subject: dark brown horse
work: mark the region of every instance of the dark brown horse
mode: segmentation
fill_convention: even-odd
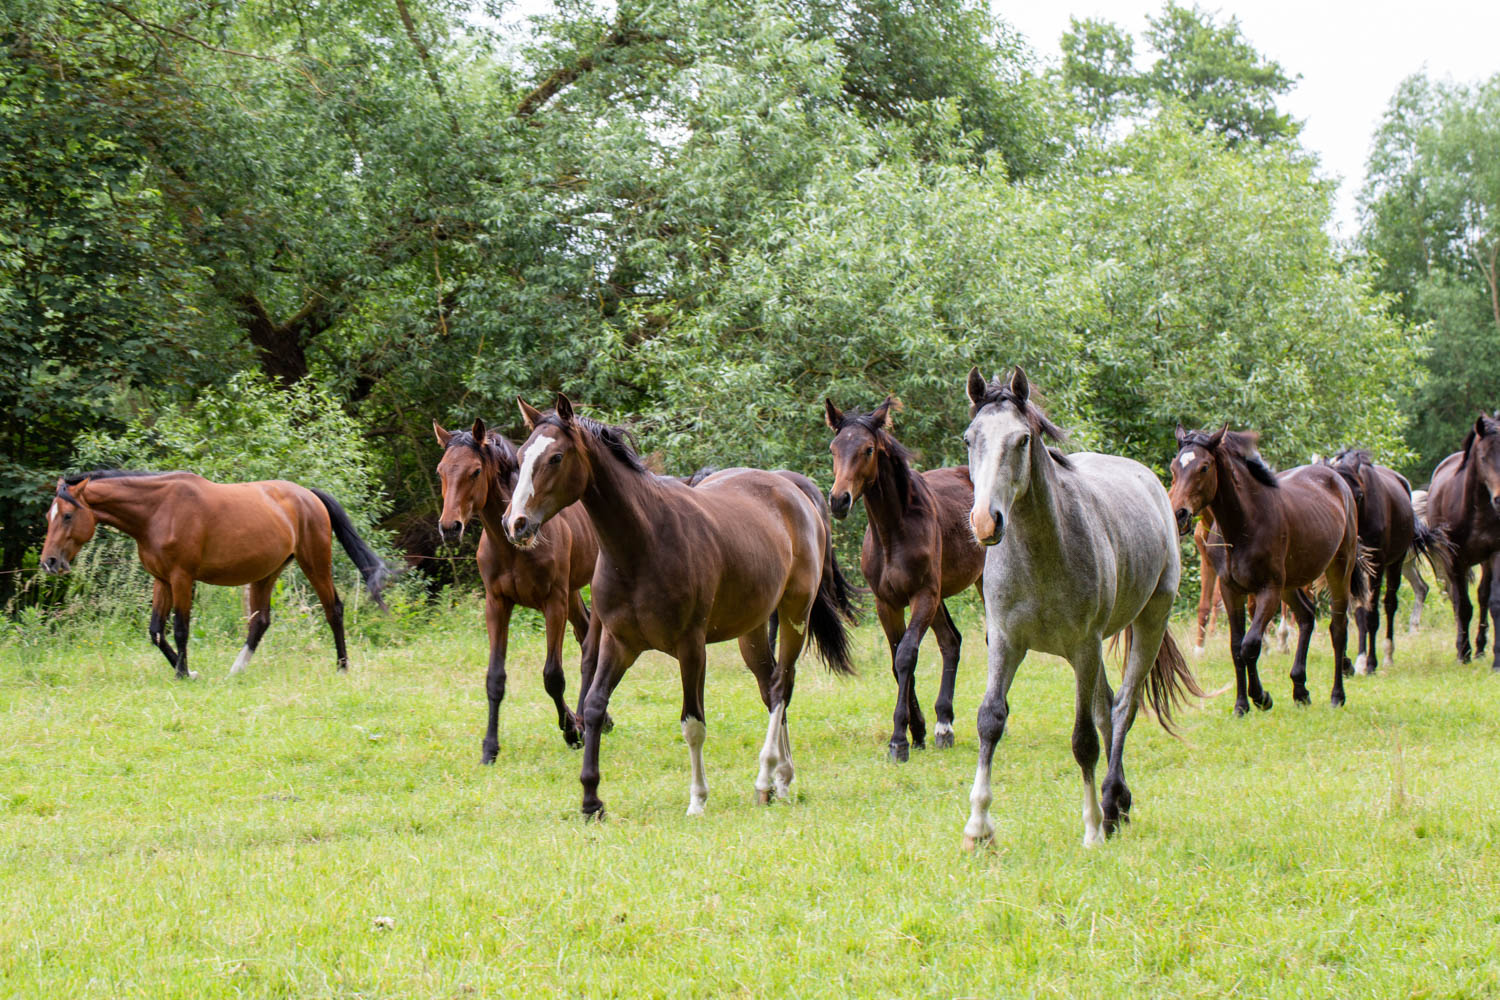
[[[1458,657],[1467,663],[1472,655],[1468,633],[1473,611],[1468,592],[1470,568],[1476,565],[1488,566],[1500,552],[1500,419],[1481,414],[1465,439],[1462,450],[1444,459],[1434,472],[1427,498],[1426,521],[1438,540],[1439,564],[1434,570],[1446,577],[1455,610]],[[1500,630],[1500,587],[1486,587],[1481,583],[1481,598],[1486,599],[1491,616]],[[1500,672],[1500,643],[1496,643],[1492,668]]]
[[[1420,555],[1429,551],[1430,533],[1415,521],[1409,481],[1393,470],[1374,464],[1368,451],[1345,448],[1327,462],[1344,477],[1357,501],[1359,541],[1368,561],[1355,571],[1364,575],[1363,596],[1355,612],[1358,635],[1358,653],[1353,667],[1357,673],[1376,673],[1379,663],[1374,643],[1379,630],[1382,583],[1385,587],[1384,607],[1386,624],[1383,654],[1388,666],[1394,659],[1394,617],[1398,606],[1402,567],[1414,546]]]
[[[1262,710],[1272,707],[1272,697],[1262,688],[1256,667],[1266,627],[1284,599],[1290,603],[1299,625],[1299,639],[1291,675],[1294,700],[1307,704],[1306,657],[1313,627],[1314,605],[1301,589],[1325,578],[1332,602],[1330,631],[1334,652],[1332,705],[1344,705],[1343,674],[1347,633],[1347,609],[1358,552],[1355,498],[1342,478],[1327,466],[1303,466],[1277,475],[1259,458],[1254,434],[1229,432],[1227,426],[1214,433],[1177,429],[1179,450],[1172,464],[1170,499],[1181,533],[1189,532],[1194,517],[1208,507],[1216,523],[1207,543],[1230,616],[1231,650],[1236,676],[1235,715],[1244,715],[1251,700]],[[1254,618],[1246,629],[1246,603],[1254,597]]]
[[[505,695],[508,636],[513,607],[518,604],[541,611],[545,625],[546,651],[542,675],[545,690],[555,703],[559,727],[569,747],[583,745],[576,721],[565,700],[566,680],[561,663],[565,626],[570,623],[580,647],[585,643],[590,616],[579,592],[590,582],[599,546],[588,516],[576,505],[564,510],[539,533],[534,543],[522,550],[506,541],[502,517],[519,471],[519,458],[511,442],[498,432],[487,432],[483,421],[476,420],[471,430],[450,432],[434,422],[434,433],[445,451],[436,469],[442,485],[443,506],[438,528],[446,535],[458,535],[476,515],[484,528],[476,557],[485,589],[485,620],[491,649],[485,684],[488,701],[487,727],[482,744],[482,763],[494,763],[498,750],[498,712]]]
[[[586,818],[603,814],[598,794],[600,737],[611,693],[640,654],[653,648],[678,658],[683,692],[681,723],[691,762],[689,814],[701,813],[708,794],[701,750],[706,734],[704,695],[707,643],[736,639],[770,714],[755,785],[760,801],[787,794],[793,775],[786,715],[794,687],[796,663],[809,631],[825,663],[837,673],[851,673],[846,624],[854,616],[846,585],[833,556],[827,505],[813,481],[794,473],[731,468],[708,475],[697,487],[650,473],[637,456],[627,432],[576,415],[568,398],[558,395],[554,412],[546,415],[518,400],[531,435],[520,449],[520,474],[504,519],[508,539],[520,546],[533,545],[544,525],[574,503],[582,503],[599,537],[600,551],[591,586],[594,609],[585,656],[584,696],[580,709],[584,728],[583,811]],[[773,658],[767,626],[774,612],[779,620],[779,657]]]
[[[861,567],[874,595],[876,609],[891,650],[892,668],[898,687],[889,758],[906,762],[910,745],[925,746],[926,726],[915,689],[915,671],[920,644],[929,626],[936,635],[943,662],[940,687],[935,706],[935,743],[940,749],[953,746],[953,695],[962,637],[943,600],[979,583],[984,564],[984,551],[975,541],[967,519],[974,497],[967,466],[934,469],[920,474],[911,469],[909,452],[890,433],[888,419],[893,400],[889,398],[868,414],[840,411],[831,400],[825,400],[825,420],[835,436],[831,444],[835,479],[828,499],[834,516],[843,519],[857,500],[864,499],[868,521],[861,552]],[[905,620],[905,608],[912,608],[910,623]]]
[[[335,639],[338,669],[346,671],[348,663],[343,624],[343,605],[336,592],[332,575],[331,539],[336,536],[357,567],[377,604],[388,572],[383,562],[359,536],[343,507],[327,493],[282,480],[221,485],[187,472],[148,473],[108,470],[60,478],[48,516],[48,528],[40,566],[49,573],[66,573],[80,548],[92,538],[99,523],[118,529],[136,540],[140,561],[155,580],[149,636],[181,678],[197,677],[187,666],[189,627],[195,581],[230,587],[248,585],[249,620],[247,641],[229,672],[238,673],[248,664],[271,621],[270,607],[273,585],[294,558],[315,590]],[[165,638],[165,620],[171,610],[176,649]]]

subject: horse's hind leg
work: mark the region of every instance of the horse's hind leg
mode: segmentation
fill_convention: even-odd
[[[1393,664],[1394,654],[1394,624],[1399,602],[1399,591],[1401,580],[1401,566],[1399,562],[1385,568],[1384,573],[1386,584],[1386,591],[1383,604],[1385,615],[1385,633],[1381,652],[1388,668]]]
[[[1469,572],[1467,567],[1461,567],[1455,564],[1452,568],[1449,583],[1449,592],[1455,615],[1456,639],[1456,650],[1459,660],[1464,663],[1470,662],[1472,655],[1468,632],[1473,610],[1468,591]]]
[[[795,684],[796,664],[806,640],[808,614],[811,608],[812,596],[784,598],[778,609],[780,624],[776,669],[770,688],[767,736],[760,755],[760,767],[755,784],[758,802],[769,803],[773,790],[776,798],[789,799],[794,773],[789,737],[787,715]]]
[[[337,593],[333,579],[331,565],[331,548],[326,539],[322,545],[311,544],[304,538],[295,555],[296,561],[317,595],[335,640],[337,668],[340,672],[348,670],[348,660],[344,627],[344,606]]]
[[[573,714],[567,706],[565,699],[566,682],[561,659],[568,614],[566,593],[552,595],[543,609],[546,639],[546,654],[543,669],[544,689],[554,702],[560,730],[567,744],[576,749],[582,745]]]
[[[953,701],[962,637],[945,604],[940,601],[939,612],[933,622],[932,628],[942,656],[943,665],[939,693],[934,708],[936,719],[934,735],[934,744],[937,749],[951,748],[954,744],[953,713]]]
[[[689,750],[690,764],[690,798],[687,815],[700,815],[704,812],[708,791],[702,748],[706,739],[706,717],[704,705],[704,686],[706,671],[706,652],[703,637],[696,636],[684,642],[678,651],[683,698],[681,725],[683,736]]]
[[[1169,591],[1154,595],[1132,625],[1132,639],[1123,672],[1120,690],[1113,699],[1109,710],[1110,728],[1108,736],[1108,769],[1102,788],[1104,829],[1106,836],[1113,834],[1120,824],[1128,822],[1132,799],[1124,774],[1123,755],[1127,735],[1136,717],[1143,686],[1155,663],[1168,627],[1175,594]]]
[[[1497,641],[1493,645],[1492,671],[1500,672],[1500,587],[1492,586],[1486,596],[1489,615],[1494,620]],[[1500,566],[1500,555],[1496,555],[1486,567],[1485,575],[1492,580],[1496,568]],[[1481,643],[1480,648],[1482,653],[1483,647]],[[1480,617],[1483,618],[1483,610]]]
[[[1100,750],[1100,741],[1096,726],[1095,710],[1096,694],[1099,684],[1105,680],[1105,669],[1102,651],[1097,641],[1078,653],[1073,662],[1076,686],[1075,721],[1072,737],[1072,750],[1081,771],[1083,794],[1084,847],[1092,847],[1104,842],[1103,813],[1098,800],[1095,776]]]
[[[1408,623],[1408,632],[1416,632],[1420,625],[1429,588],[1426,582],[1421,576],[1415,555],[1408,553],[1402,564],[1401,573],[1411,585],[1414,593],[1414,600]]]
[[[1364,593],[1356,607],[1356,625],[1359,633],[1357,654],[1352,670],[1346,669],[1345,676],[1356,674],[1364,675],[1374,673],[1378,670],[1379,660],[1376,650],[1376,645],[1380,630],[1382,584],[1385,578],[1385,566],[1377,564],[1371,572],[1367,573],[1357,564],[1352,573],[1365,573]]]
[[[1491,563],[1483,563],[1481,568],[1476,597],[1475,605],[1478,611],[1475,646],[1475,655],[1483,655],[1487,645],[1489,621],[1485,611],[1490,605],[1493,577]]]
[[[167,620],[171,612],[172,604],[171,589],[167,583],[156,578],[153,582],[153,595],[149,626],[149,633],[151,640],[167,659],[171,667],[176,668],[178,655],[166,638],[165,631]]]
[[[238,674],[248,666],[271,621],[271,595],[276,581],[280,575],[279,571],[266,578],[251,584],[247,593],[247,602],[249,612],[246,643],[236,658],[230,669],[230,676]]]

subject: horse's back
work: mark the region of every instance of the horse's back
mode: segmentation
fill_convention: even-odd
[[[1288,541],[1284,567],[1284,586],[1301,587],[1315,582],[1343,549],[1348,548],[1351,559],[1357,539],[1358,521],[1354,494],[1341,475],[1328,465],[1314,464],[1296,467],[1278,474],[1283,513],[1286,523]]]

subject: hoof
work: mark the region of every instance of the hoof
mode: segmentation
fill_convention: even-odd
[[[1367,667],[1367,657],[1361,653],[1352,664],[1345,658],[1342,669],[1343,676],[1348,677],[1366,673]]]
[[[1202,645],[1193,646],[1193,656],[1200,659],[1205,655],[1206,647]]]
[[[1270,711],[1274,703],[1271,695],[1267,692],[1265,692],[1262,699],[1255,702],[1255,707],[1261,711]],[[1307,694],[1304,692],[1302,701],[1307,701]]]
[[[611,733],[614,727],[614,722],[611,716],[606,712],[601,728],[603,733]]]
[[[1294,692],[1294,701],[1296,704],[1305,706],[1310,705],[1310,694],[1306,691],[1299,692]]]
[[[758,805],[770,805],[772,801],[772,794],[770,789],[757,789],[756,794],[756,800]]]
[[[492,765],[496,760],[498,753],[498,743],[494,741],[485,740],[482,745],[481,765]]]
[[[199,676],[198,672],[191,670],[183,672],[179,672],[175,675],[178,680],[197,680]]]
[[[954,734],[951,729],[939,729],[935,735],[934,744],[937,749],[947,749],[951,748],[955,745]]]
[[[568,747],[575,750],[582,748],[583,744],[583,739],[581,733],[575,728],[570,728],[563,731],[563,737]]]
[[[909,761],[909,748],[905,745],[891,744],[888,749],[887,761],[893,763],[904,763]]]
[[[1330,698],[1331,707],[1340,708],[1344,707],[1346,700],[1343,692],[1334,692]]]
[[[698,801],[691,801],[685,815],[692,817],[704,815],[705,807],[705,803]]]
[[[977,838],[967,834],[963,837],[962,846],[963,851],[967,853],[975,853],[979,847],[989,845],[992,841],[992,835],[987,835]]]
[[[1245,716],[1248,712],[1249,708],[1248,703],[1236,702],[1234,706],[1234,714],[1236,718]]]
[[[583,818],[585,823],[603,823],[607,817],[602,802],[597,809],[592,811],[586,808],[583,811]]]

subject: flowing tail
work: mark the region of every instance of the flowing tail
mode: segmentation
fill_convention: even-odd
[[[1414,535],[1411,549],[1414,554],[1426,560],[1440,583],[1451,579],[1453,557],[1453,547],[1443,528],[1432,528],[1423,519],[1417,519],[1414,525]]]
[[[826,549],[825,564],[817,595],[813,604],[809,620],[809,630],[819,657],[832,672],[842,675],[854,675],[856,671],[851,659],[848,627],[858,622],[858,610],[854,600],[854,589],[841,572],[830,538]]]
[[[352,561],[359,570],[369,593],[382,610],[389,610],[380,595],[391,573],[385,563],[357,533],[349,516],[340,503],[327,493],[312,487],[311,492],[320,500],[328,511],[333,532]]]
[[[1180,738],[1173,724],[1173,711],[1175,707],[1186,704],[1189,696],[1200,698],[1212,697],[1200,688],[1169,629],[1164,632],[1161,645],[1151,669],[1146,678],[1145,699],[1162,727],[1168,734]],[[1133,626],[1127,626],[1122,634],[1124,662],[1128,663],[1134,639]]]

